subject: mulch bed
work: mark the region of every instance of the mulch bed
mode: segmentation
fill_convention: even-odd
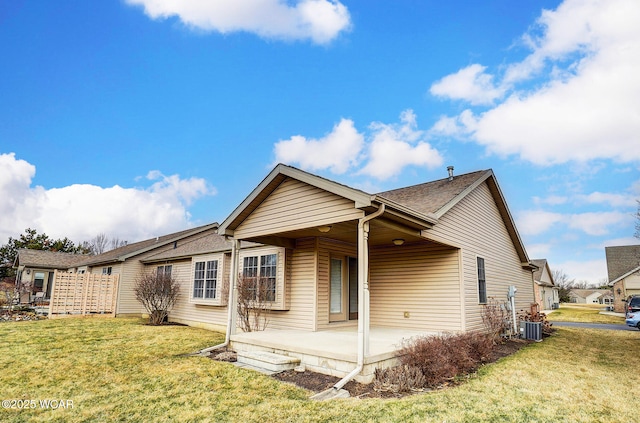
[[[341,378],[330,376],[309,371],[300,372],[294,370],[290,370],[275,374],[271,377],[284,382],[291,383],[315,393],[321,392],[334,386]],[[411,395],[418,392],[404,392],[378,391],[374,389],[374,383],[364,384],[353,381],[350,381],[343,387],[350,393],[351,397],[362,398],[396,398]],[[517,339],[508,340],[501,344],[496,345],[492,355],[486,364],[494,362],[503,357],[513,354],[523,347],[530,344],[532,341]],[[232,353],[221,351],[217,351],[211,353],[210,358],[222,361],[235,361]],[[459,378],[442,387],[454,386],[463,382],[464,378]]]

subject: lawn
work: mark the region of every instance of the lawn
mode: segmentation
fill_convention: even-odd
[[[137,319],[63,319],[33,322],[0,323],[0,400],[36,400],[34,409],[0,409],[0,422],[59,421],[64,422],[122,421],[133,422],[172,421],[249,422],[454,422],[458,421],[619,422],[636,421],[637,399],[630,387],[637,383],[637,372],[629,370],[640,368],[640,332],[592,330],[562,328],[553,336],[523,349],[514,355],[482,368],[474,377],[457,387],[396,399],[352,399],[317,402],[308,399],[309,392],[248,370],[238,369],[231,364],[183,354],[221,342],[223,335],[199,329],[179,326],[149,327]],[[38,400],[71,400],[73,408],[41,409]]]
[[[549,321],[568,322],[602,323],[607,324],[625,324],[625,319],[622,317],[599,313],[606,307],[602,305],[592,304],[574,304],[562,303],[559,309],[549,314],[547,317]]]

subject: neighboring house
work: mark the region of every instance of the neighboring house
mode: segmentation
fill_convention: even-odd
[[[218,224],[214,223],[126,245],[86,259],[78,265],[77,271],[85,271],[89,273],[116,274],[120,275],[118,290],[116,316],[139,316],[145,313],[143,306],[136,300],[133,288],[136,278],[143,272],[145,267],[142,261],[150,256],[164,252],[178,249],[182,244],[207,233],[213,233],[217,230]]]
[[[613,301],[612,297],[612,293],[610,290],[592,289],[571,289],[569,293],[570,301],[571,303],[592,304],[611,304]]]
[[[24,282],[29,284],[31,288],[30,292],[21,298],[21,302],[32,302],[37,292],[41,292],[45,301],[50,298],[53,278],[55,270],[66,271],[75,268],[81,263],[87,260],[89,256],[85,255],[29,249],[19,249],[14,266],[16,269],[16,281],[18,284]]]
[[[605,251],[607,263],[609,285],[612,289],[614,300],[614,310],[618,312],[624,312],[627,298],[633,295],[640,295],[640,245],[631,245],[629,246],[619,246],[605,247]]]
[[[227,304],[229,284],[231,272],[231,256],[232,242],[219,235],[214,231],[206,231],[181,243],[177,248],[155,253],[141,260],[145,267],[145,272],[169,272],[180,284],[180,293],[177,302],[169,314],[169,321],[225,332],[227,323]]]
[[[487,169],[454,177],[452,167],[449,178],[372,195],[300,170],[280,164],[261,182],[220,226],[218,234],[234,238],[230,260],[232,287],[239,275],[257,276],[273,290],[267,331],[242,333],[237,332],[235,305],[229,314],[228,337],[241,358],[250,351],[281,352],[299,358],[308,369],[339,376],[349,375],[363,381],[371,380],[375,367],[396,364],[397,349],[404,338],[443,331],[458,332],[483,329],[482,307],[492,298],[506,303],[509,286],[517,287],[516,309],[528,309],[535,300],[532,271],[536,268],[530,261],[493,172]],[[246,241],[264,245],[244,250],[239,244]],[[193,297],[200,290],[190,289],[191,300],[198,308],[200,300]],[[232,289],[230,300],[234,305],[237,293]],[[224,314],[224,308],[218,307],[212,313]]]
[[[535,300],[539,307],[539,311],[557,309],[559,306],[559,288],[555,286],[551,270],[546,259],[535,259],[531,262],[538,268],[533,272],[535,295]]]

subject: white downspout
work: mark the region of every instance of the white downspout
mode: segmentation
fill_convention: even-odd
[[[200,350],[192,355],[205,355],[211,351],[229,346],[231,334],[235,334],[237,315],[237,308],[236,304],[237,292],[238,264],[238,258],[240,243],[239,241],[234,239],[232,246],[231,269],[231,276],[228,303],[228,310],[226,334],[224,342],[220,344]]]
[[[375,212],[360,219],[358,225],[358,295],[359,299],[358,308],[358,348],[357,365],[355,369],[333,386],[333,390],[339,390],[347,383],[362,371],[364,364],[364,359],[369,353],[369,335],[370,323],[369,319],[370,309],[370,303],[368,275],[369,267],[368,241],[369,229],[369,221],[382,215],[386,209],[383,203]]]

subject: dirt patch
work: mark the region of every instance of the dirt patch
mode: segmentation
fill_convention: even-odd
[[[281,381],[292,383],[298,386],[317,393],[330,388],[338,382],[341,378],[326,375],[308,371],[300,372],[290,370],[273,375],[273,377]],[[343,388],[350,392],[351,397],[364,398],[398,398],[422,392],[428,391],[428,388],[421,391],[406,392],[396,393],[398,392],[376,390],[373,383],[365,384],[350,381]],[[489,364],[514,353],[533,341],[514,339],[495,346],[492,355],[485,364]],[[441,387],[444,388],[461,384],[472,375],[463,375]]]
[[[341,378],[308,371],[301,372],[293,370],[289,370],[275,374],[271,377],[284,382],[291,383],[315,393],[321,392],[334,386]],[[395,398],[402,397],[425,391],[404,392],[400,393],[374,389],[374,383],[362,384],[354,381],[350,381],[343,387],[350,393],[351,397],[362,398]],[[496,345],[491,356],[485,364],[491,363],[510,355],[532,342],[527,340],[513,339],[500,344]],[[235,361],[235,353],[226,349],[222,349],[211,352],[210,358],[220,361]],[[458,385],[473,375],[463,375],[441,387],[442,388]]]

